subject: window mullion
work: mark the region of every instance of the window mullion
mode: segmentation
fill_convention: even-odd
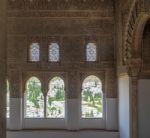
[[[44,95],[44,118],[46,118],[46,102],[47,98],[46,100],[46,95]]]

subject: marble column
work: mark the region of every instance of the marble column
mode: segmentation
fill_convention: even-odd
[[[0,0],[0,138],[6,138],[6,0]]]
[[[131,138],[138,138],[138,101],[137,103],[138,99],[138,81],[141,69],[141,67],[142,59],[140,58],[135,58],[131,59],[130,65],[128,67],[128,73],[131,79],[130,84],[131,101]]]
[[[137,98],[138,92],[138,76],[132,76],[131,79],[131,94],[132,98],[131,96],[132,103],[131,107],[132,111],[132,138],[138,138],[138,110],[137,112],[138,106],[137,100],[138,96]]]

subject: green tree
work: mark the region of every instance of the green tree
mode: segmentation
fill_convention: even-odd
[[[35,78],[31,78],[28,82],[27,85],[27,89],[28,93],[27,96],[27,100],[28,100],[33,103],[34,107],[39,108],[40,108],[39,101],[38,99],[40,99],[38,98],[42,99],[41,91],[41,87],[40,82],[39,80]]]
[[[56,90],[56,101],[63,101],[64,99],[64,88],[62,87],[58,87]]]

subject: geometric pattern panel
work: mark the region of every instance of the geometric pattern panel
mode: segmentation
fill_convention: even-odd
[[[56,43],[51,43],[49,46],[49,61],[52,62],[58,62],[59,60],[59,45]]]
[[[29,54],[29,60],[32,62],[36,62],[40,61],[40,47],[38,43],[33,43],[30,45]]]
[[[93,61],[93,62],[97,60],[97,48],[95,44],[93,43],[88,43],[86,47],[86,61]]]

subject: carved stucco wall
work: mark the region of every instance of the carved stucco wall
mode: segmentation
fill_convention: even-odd
[[[1,0],[0,3],[0,138],[5,138],[6,136],[6,121],[5,116],[6,110],[5,105],[6,107],[6,99],[5,101],[6,97],[6,5],[5,0]]]
[[[115,5],[120,8],[116,8],[116,24],[118,24],[118,26],[116,29],[116,47],[118,47],[117,52],[117,70],[119,74],[127,71],[129,71],[125,69],[133,68],[133,66],[137,66],[134,64],[138,64],[140,68],[141,64],[141,55],[142,51],[141,43],[143,32],[143,30],[147,20],[148,20],[150,13],[149,8],[150,2],[147,0],[135,0],[131,1],[129,0],[126,2],[122,0]]]
[[[128,1],[122,0],[118,1],[117,0],[115,6],[116,8],[115,12],[116,22],[116,44],[117,50],[116,48],[117,69],[118,75],[123,73],[126,72],[127,72],[125,65],[124,57],[126,57],[127,52],[125,51],[130,51],[131,53],[130,48],[128,50],[128,46],[126,49],[126,44],[124,44],[126,41],[125,35],[129,34],[128,33],[127,27],[129,25],[127,24],[132,25],[133,23],[130,24],[129,22],[132,10],[132,9],[134,6],[135,1],[131,0],[126,0]],[[134,13],[133,15],[135,15]],[[129,32],[130,34],[130,31]]]
[[[21,87],[20,80],[23,80],[22,84],[24,84],[24,81],[28,74],[34,74],[45,73],[52,74],[52,72],[59,73],[57,74],[64,72],[66,77],[65,76],[65,81],[68,85],[68,98],[77,98],[79,95],[81,81],[84,74],[88,75],[95,74],[100,74],[100,78],[102,76],[105,86],[107,86],[105,90],[107,97],[116,97],[116,86],[115,59],[115,47],[114,49],[115,32],[114,25],[115,27],[114,16],[114,6],[113,2],[109,0],[102,1],[96,0],[92,0],[74,1],[73,0],[57,2],[52,0],[48,2],[45,0],[40,3],[40,1],[31,1],[33,2],[14,0],[16,1],[8,0],[7,37],[7,57],[8,73],[11,79],[12,85],[11,89],[12,97],[20,97],[22,88]],[[48,44],[53,41],[57,42],[60,46],[60,63],[56,64],[48,63],[48,54],[47,52]],[[85,47],[88,42],[95,42],[98,47],[98,61],[95,63],[85,63]],[[39,63],[30,63],[27,61],[28,57],[28,47],[30,43],[37,41],[41,46],[41,54]],[[45,83],[46,82],[45,77],[41,77],[41,81]],[[16,75],[18,78],[16,81],[13,79]],[[16,90],[13,89],[14,86]]]

